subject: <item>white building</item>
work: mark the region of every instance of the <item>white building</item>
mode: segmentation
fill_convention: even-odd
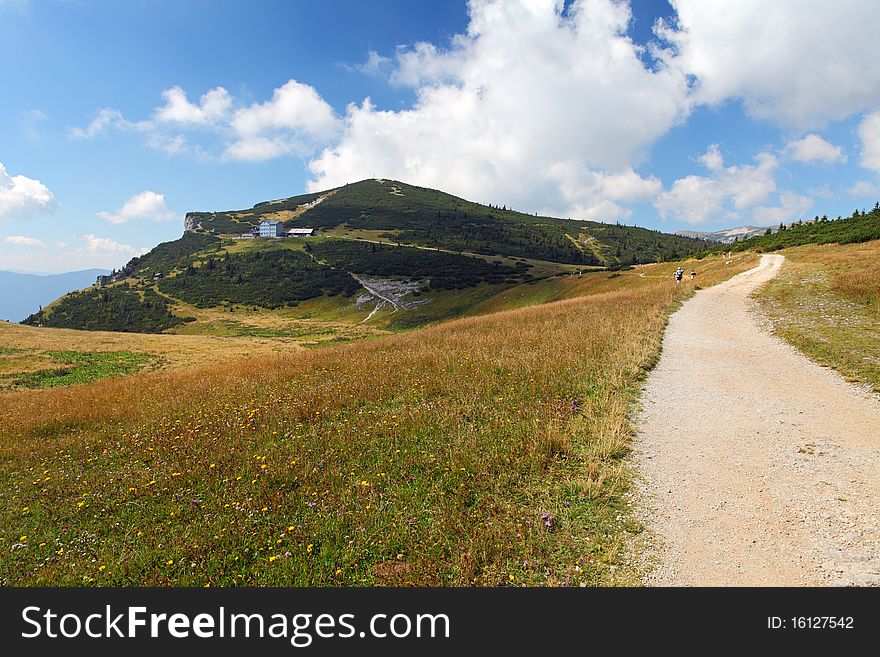
[[[315,233],[313,228],[292,228],[287,231],[287,235],[290,237],[298,237],[311,236]]]
[[[280,221],[263,220],[259,225],[259,237],[284,237],[284,228]]]

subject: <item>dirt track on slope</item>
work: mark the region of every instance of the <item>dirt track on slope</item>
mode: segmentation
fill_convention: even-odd
[[[647,562],[653,566],[645,577],[647,585],[880,585],[880,401],[847,382],[830,370],[820,367],[771,334],[748,297],[751,292],[778,272],[784,257],[765,254],[759,266],[713,288],[699,292],[671,317],[660,361],[646,382],[635,445],[636,465],[643,477],[640,504],[648,536]]]

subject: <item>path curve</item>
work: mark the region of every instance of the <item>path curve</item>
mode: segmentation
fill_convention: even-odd
[[[768,331],[748,295],[778,273],[784,259],[781,255],[763,255],[759,266],[710,289],[700,291],[671,316],[659,362],[646,381],[635,444],[636,467],[641,471],[641,511],[648,535],[647,562],[654,565],[645,578],[648,585],[880,585],[880,402],[830,370],[818,366]]]

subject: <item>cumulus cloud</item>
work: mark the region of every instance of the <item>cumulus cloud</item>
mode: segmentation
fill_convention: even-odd
[[[841,162],[846,162],[847,159],[841,147],[832,144],[816,134],[812,133],[798,140],[792,140],[787,143],[785,149],[786,154],[793,160],[806,163],[813,162],[819,162],[830,164]]]
[[[84,247],[82,251],[90,255],[107,255],[116,256],[120,255],[133,256],[142,254],[150,250],[145,247],[138,249],[131,245],[117,242],[107,237],[100,237],[94,234],[88,234],[83,237]]]
[[[646,66],[643,49],[626,36],[631,17],[628,5],[607,0],[579,0],[564,11],[561,1],[507,2],[481,0],[470,3],[470,22],[466,34],[455,36],[446,50],[424,43],[397,50],[393,83],[415,87],[417,100],[412,108],[399,111],[380,110],[369,100],[348,107],[340,139],[310,162],[312,191],[376,175],[440,188],[477,200],[500,202],[526,209],[542,207],[560,214],[596,218],[626,215],[613,194],[622,181],[634,181],[633,165],[654,141],[688,113],[687,81],[681,72],[662,65]],[[639,199],[658,191],[656,178],[637,183]]]
[[[132,220],[145,219],[156,221],[173,221],[180,218],[168,208],[164,195],[148,190],[128,198],[116,212],[112,213],[103,211],[97,213],[97,216],[112,223],[125,223]]]
[[[40,181],[20,175],[9,175],[4,165],[0,162],[0,218],[19,218],[43,212],[50,212],[57,208],[57,203],[51,191]]]
[[[197,105],[189,101],[186,94],[182,88],[177,85],[162,92],[162,96],[165,101],[165,105],[156,109],[154,113],[154,119],[161,123],[176,123],[186,125],[208,126],[217,124],[226,118],[232,105],[232,99],[228,91],[221,87],[214,88],[202,95]]]
[[[859,197],[876,199],[880,197],[880,190],[874,183],[862,180],[854,183],[847,191],[850,195]]]
[[[17,246],[42,248],[46,246],[44,242],[38,239],[25,236],[16,235],[12,236],[8,236],[3,239],[5,243]]]
[[[698,160],[710,171],[708,176],[690,175],[675,181],[671,189],[660,194],[654,203],[662,218],[670,218],[693,224],[701,224],[710,219],[732,219],[739,216],[739,211],[753,207],[767,200],[776,189],[775,175],[779,162],[775,156],[767,152],[762,152],[755,156],[755,165],[725,166],[723,156],[717,144],[712,144]]]
[[[880,110],[864,117],[858,127],[858,133],[861,144],[861,165],[866,168],[880,172]]]
[[[324,101],[313,87],[291,80],[274,90],[272,99],[264,103],[256,103],[236,111],[230,122],[236,140],[226,148],[225,155],[231,159],[254,160],[266,160],[290,153],[302,155],[308,153],[314,142],[324,142],[335,134],[340,123],[329,104]]]
[[[103,108],[85,128],[72,128],[68,134],[74,139],[92,139],[111,129],[144,134],[148,146],[172,155],[189,154],[205,160],[222,158],[236,160],[262,161],[289,154],[306,155],[324,143],[336,133],[340,120],[313,87],[291,80],[274,90],[270,101],[237,107],[234,99],[224,87],[213,88],[201,96],[197,102],[190,101],[185,91],[177,85],[161,92],[164,104],[154,109],[150,118],[137,121],[128,120],[118,109]],[[205,136],[220,140],[221,146],[199,144],[199,139]]]
[[[814,201],[810,198],[787,190],[779,195],[779,205],[770,207],[761,206],[754,209],[753,213],[754,221],[760,225],[766,225],[789,222],[804,218],[804,213],[812,207]]]
[[[750,115],[803,127],[821,125],[876,106],[880,101],[880,67],[876,67],[875,38],[876,27],[880,22],[880,3],[860,0],[839,0],[833,3],[822,0],[722,0],[709,3],[702,0],[670,0],[676,12],[676,20],[657,29],[673,46],[664,59],[697,79],[693,97],[696,102],[715,104],[731,98],[742,99]]]
[[[619,203],[652,201],[662,189],[662,182],[654,176],[643,178],[631,168],[612,173],[591,170],[574,161],[555,163],[547,172],[547,177],[554,185],[555,189],[563,203],[561,206],[542,208],[542,213],[551,214],[560,207],[567,208],[566,215],[581,219],[609,221],[622,220],[631,217],[632,211]]]

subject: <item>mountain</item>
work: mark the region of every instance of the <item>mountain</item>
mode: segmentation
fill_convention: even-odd
[[[287,319],[329,320],[401,329],[466,314],[488,298],[514,285],[598,267],[618,268],[640,263],[675,259],[707,250],[705,241],[635,227],[533,215],[469,201],[446,193],[390,180],[369,179],[330,190],[258,203],[250,209],[187,213],[184,235],[132,260],[99,287],[68,296],[25,321],[59,327],[147,332],[240,331],[242,313],[279,313]],[[311,229],[310,237],[253,238],[258,226],[264,220],[278,222],[285,235],[292,228]],[[218,310],[237,315],[218,315]]]
[[[678,231],[676,235],[725,244],[731,243],[760,235],[764,235],[768,227],[743,226],[710,232],[696,231]]]
[[[66,293],[86,287],[95,283],[97,276],[109,274],[105,269],[89,269],[74,272],[44,275],[9,271],[0,271],[0,319],[19,322],[42,305],[46,305]]]

